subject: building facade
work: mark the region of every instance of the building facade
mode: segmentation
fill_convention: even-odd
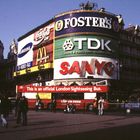
[[[1,41],[0,39],[0,61],[3,60],[3,53],[4,47],[2,42]]]
[[[93,9],[88,5],[83,7],[79,10],[75,10],[64,13],[57,15],[52,19],[41,25],[33,30],[22,36],[18,40],[17,63],[16,72],[15,70],[14,75],[17,85],[33,85],[33,84],[46,86],[53,85],[62,85],[66,86],[75,85],[91,85],[104,84],[108,86],[109,90],[107,94],[107,98],[112,99],[126,99],[132,93],[139,88],[140,77],[139,79],[140,71],[139,73],[140,65],[139,66],[140,59],[140,46],[139,27],[130,27],[124,30],[124,22],[121,15],[116,15],[108,12],[103,9]]]
[[[1,57],[0,62],[0,94],[3,94],[9,96],[15,96],[16,92],[16,82],[14,78],[13,74],[16,69],[17,56],[13,50],[17,49],[17,44],[14,43],[16,43],[14,39],[14,42],[13,40],[10,46],[10,50],[6,59],[3,56],[4,47],[1,41],[0,45],[1,43],[0,50],[0,59]],[[14,44],[14,49],[12,48],[13,46]]]

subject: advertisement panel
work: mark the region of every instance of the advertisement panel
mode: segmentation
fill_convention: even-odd
[[[38,47],[37,46],[42,44],[53,39],[54,35],[54,23],[52,23],[44,27],[39,29],[39,30],[34,33],[34,47]]]
[[[53,60],[53,44],[52,43],[47,45],[46,45],[39,48],[35,50],[34,49],[33,58],[33,66],[41,64],[45,64],[46,63],[54,61]]]
[[[88,78],[88,76],[92,76],[93,78],[110,79],[117,79],[118,77],[118,63],[115,59],[103,57],[90,57],[86,56],[88,57],[73,57],[58,59],[54,60],[54,79],[60,79],[77,78]]]
[[[120,28],[119,25],[117,17],[113,15],[101,12],[95,11],[86,11],[81,10],[77,11],[73,11],[68,13],[65,13],[61,15],[56,16],[55,21],[55,35],[56,37],[72,33],[78,34],[86,32],[91,33],[100,33],[116,35]]]
[[[33,66],[38,64],[47,62],[52,60],[52,54],[48,54],[51,53],[52,53],[53,48],[50,48],[54,46],[52,45],[48,45],[46,48],[46,46],[40,49],[39,49],[42,44],[52,44],[53,36],[54,38],[54,23],[52,23],[48,25],[42,28],[41,28],[32,34],[23,39],[18,42],[18,50],[17,69],[18,71],[21,70],[32,67]],[[34,58],[34,62],[33,60]]]
[[[34,36],[32,33],[31,35],[18,42],[18,48],[17,63],[17,70],[21,70],[23,69],[32,67],[33,55],[33,44]]]
[[[39,93],[39,97],[41,95],[42,97],[43,95],[40,94],[44,94],[48,93],[46,94],[55,93],[73,93],[71,92],[76,93],[86,92],[87,94],[90,93],[99,92],[101,93],[108,92],[109,88],[110,87],[101,85],[99,86],[24,86],[22,90],[23,93],[35,93],[35,92]],[[48,96],[44,96],[45,97],[50,98],[51,95],[46,95]],[[21,89],[20,90],[21,92]],[[32,97],[33,99],[33,96]]]
[[[114,57],[117,52],[118,48],[118,43],[115,39],[103,36],[95,35],[83,35],[81,36],[71,36],[64,38],[56,39],[54,43],[55,45],[55,54],[54,58],[57,59],[68,57],[83,56],[91,56]]]

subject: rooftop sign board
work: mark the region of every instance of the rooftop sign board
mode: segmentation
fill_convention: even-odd
[[[39,29],[35,32],[34,32],[28,36],[27,36],[18,42],[18,53],[17,58],[18,56],[17,65],[17,70],[19,71],[28,68],[30,68],[36,65],[43,64],[50,62],[52,62],[53,47],[53,43],[54,29],[54,23],[49,24]],[[45,43],[45,47],[44,45]]]
[[[78,34],[80,33],[84,33],[86,32],[91,33],[95,32],[100,33],[110,34],[110,33],[115,35],[115,33],[119,31],[119,25],[117,17],[113,16],[109,14],[104,13],[96,11],[86,11],[80,10],[78,11],[73,11],[65,14],[59,15],[61,16],[56,16],[55,27],[55,35],[56,37],[72,33]]]

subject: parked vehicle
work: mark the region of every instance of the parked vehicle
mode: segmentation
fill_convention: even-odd
[[[128,98],[128,101],[123,104],[122,103],[122,108],[125,109],[126,113],[131,113],[132,111],[135,112],[133,111],[137,112],[140,112],[140,99],[137,95],[136,97],[136,94],[132,95]]]
[[[126,103],[125,102],[123,106],[123,103],[122,106],[126,111],[126,113],[130,113],[132,111],[140,111],[140,102],[135,102],[137,101],[133,102],[135,101],[131,102],[133,101],[129,101]]]

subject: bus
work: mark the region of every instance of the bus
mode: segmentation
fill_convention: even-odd
[[[106,92],[103,91],[107,91],[106,86],[96,86],[96,89],[102,88],[102,92],[93,92],[90,90],[92,92],[78,92],[82,89],[86,89],[86,90],[94,87],[95,89],[95,86],[74,86],[74,89],[78,89],[78,91],[72,92],[71,93],[72,86],[43,86],[45,87],[39,86],[27,86],[23,85],[25,86],[18,86],[17,88],[17,92],[28,99],[29,108],[34,109],[36,103],[37,97],[38,95],[40,99],[43,104],[44,109],[46,109],[50,110],[51,108],[51,103],[54,98],[56,101],[56,109],[65,109],[65,108],[67,104],[71,104],[75,106],[76,110],[86,110],[91,111],[97,107],[97,102],[99,94],[101,96],[105,99],[104,106],[106,110],[108,107],[108,102],[105,97],[106,93]],[[58,92],[61,88],[61,90],[62,91],[63,88],[63,92]],[[48,92],[49,91],[51,92]]]

